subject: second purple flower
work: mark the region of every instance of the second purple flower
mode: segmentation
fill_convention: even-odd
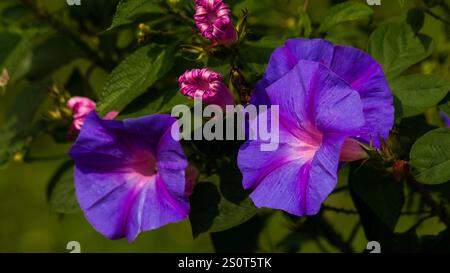
[[[322,204],[334,188],[337,182],[340,160],[356,160],[365,157],[365,152],[359,145],[359,141],[367,143],[372,142],[375,147],[380,147],[379,137],[386,139],[392,126],[394,117],[393,99],[380,65],[366,53],[351,47],[335,46],[324,40],[313,40],[293,39],[286,42],[285,46],[276,49],[272,55],[263,78],[258,84],[252,102],[259,105],[279,106],[279,147],[277,151],[267,152],[261,150],[262,139],[248,141],[241,147],[238,158],[238,164],[243,176],[243,188],[254,190],[250,196],[257,207],[266,207],[280,209],[298,216],[318,214]]]

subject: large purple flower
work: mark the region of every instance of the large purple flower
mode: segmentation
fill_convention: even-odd
[[[75,161],[75,185],[78,201],[86,217],[95,229],[110,239],[117,239],[125,236],[131,243],[141,231],[155,229],[167,224],[184,220],[188,215],[189,210],[188,195],[186,191],[185,170],[187,163],[184,153],[179,142],[175,141],[171,135],[171,126],[176,120],[168,115],[153,115],[137,119],[128,119],[123,121],[103,120],[93,110],[86,118],[80,133],[69,154]]]
[[[266,89],[273,83],[281,78],[298,64],[300,60],[305,60],[320,63],[327,67],[351,86],[359,95],[361,99],[365,121],[365,123],[359,135],[355,136],[358,140],[367,144],[372,143],[374,147],[380,148],[380,144],[379,137],[385,139],[389,136],[389,132],[393,125],[394,119],[394,115],[393,98],[381,67],[370,55],[363,51],[352,47],[340,45],[334,45],[326,40],[318,39],[291,39],[286,41],[284,46],[277,48],[272,54],[265,73],[262,80],[257,83],[251,103],[259,105],[260,104],[270,105],[270,101],[268,97]]]
[[[320,209],[321,205],[334,188],[337,181],[337,173],[344,142],[348,147],[344,154],[348,157],[359,156],[356,139],[368,143],[371,139],[375,145],[379,145],[378,136],[386,138],[393,123],[393,114],[392,97],[380,66],[367,54],[351,47],[339,46],[334,47],[324,40],[307,40],[295,39],[287,41],[285,46],[277,49],[272,55],[263,80],[258,83],[257,90],[251,101],[256,104],[279,105],[280,132],[278,150],[270,152],[261,151],[262,139],[247,142],[241,147],[238,158],[238,164],[243,176],[244,188],[253,190],[250,196],[257,207],[266,207],[280,209],[299,216],[316,214]]]

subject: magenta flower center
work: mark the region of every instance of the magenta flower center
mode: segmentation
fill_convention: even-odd
[[[140,175],[148,180],[148,178],[153,178],[157,173],[157,161],[154,155],[150,153],[145,152],[137,152],[135,164],[134,162],[133,167],[135,173]]]

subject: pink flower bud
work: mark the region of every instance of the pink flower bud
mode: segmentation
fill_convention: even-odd
[[[70,128],[69,131],[71,134],[75,134],[79,132],[84,123],[84,121],[86,117],[89,113],[90,112],[95,109],[96,105],[93,101],[87,98],[83,97],[72,97],[67,103],[67,107],[73,111],[73,120]]]
[[[69,130],[69,134],[73,136],[78,133],[81,129],[84,123],[85,119],[90,112],[95,109],[96,103],[88,98],[84,97],[79,97],[75,96],[70,99],[67,103],[67,107],[72,110],[73,114],[73,120],[71,126]],[[108,120],[112,120],[116,118],[120,113],[116,111],[111,111],[105,115],[103,119]]]
[[[179,82],[181,93],[186,96],[193,98],[201,98],[205,104],[215,104],[220,106],[224,109],[226,105],[234,105],[234,99],[230,91],[227,87],[223,82],[223,77],[218,73],[205,68],[203,69],[194,69],[186,71],[178,80]]]
[[[354,161],[362,159],[369,157],[368,156],[367,152],[365,151],[357,140],[351,138],[347,138],[344,142],[341,152],[340,157],[340,161],[345,161],[347,162]]]
[[[228,44],[233,44],[237,39],[237,34],[233,26],[231,19],[231,13],[229,7],[224,3],[220,0],[195,0],[196,10],[194,17],[197,26],[203,36],[207,39],[213,42]]]

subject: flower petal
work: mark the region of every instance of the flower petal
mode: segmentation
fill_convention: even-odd
[[[393,125],[394,119],[394,115],[393,98],[384,74],[381,67],[370,55],[363,51],[352,47],[340,45],[334,46],[330,43],[324,40],[318,39],[289,39],[282,47],[278,48],[273,52],[263,78],[255,87],[255,91],[251,100],[252,104],[260,105],[262,104],[266,105],[270,104],[266,92],[266,88],[271,84],[279,79],[288,72],[301,60],[307,60],[321,63],[328,67],[335,73],[346,81],[355,90],[360,94],[363,110],[365,117],[365,124],[361,130],[361,134],[360,139],[367,143],[372,140],[374,146],[379,148],[379,136],[385,139],[389,136],[389,132]]]
[[[367,53],[358,49],[351,47],[339,45],[335,47],[333,58],[330,65],[330,69],[336,73],[351,85],[354,90],[358,91],[362,102],[364,115],[366,120],[364,127],[362,128],[361,139],[368,143],[372,140],[374,147],[380,148],[379,136],[386,140],[394,122],[394,114],[393,97],[381,66]]]
[[[315,127],[323,133],[331,132],[349,136],[354,135],[358,136],[360,127],[364,124],[364,117],[362,112],[362,108],[358,93],[352,89],[349,85],[330,70],[323,65],[319,63],[302,60],[292,69],[280,79],[271,85],[266,89],[272,105],[280,105],[280,117],[287,120],[294,127],[299,127],[311,132]]]
[[[342,138],[326,137],[322,145],[311,160],[305,162],[302,160],[295,160],[285,164],[269,173],[259,184],[251,194],[250,196],[257,207],[265,207],[279,209],[298,216],[313,215],[317,213],[320,209],[321,205],[334,188],[337,182],[337,173],[339,161],[339,153],[343,140]]]
[[[180,221],[188,217],[189,211],[189,203],[185,195],[176,194],[167,187],[167,183],[172,185],[173,181],[167,181],[167,175],[164,179],[157,179],[156,183],[148,184],[148,186],[145,190],[145,199],[143,207],[142,230],[149,230],[158,228],[169,223],[172,223]],[[172,179],[176,179],[177,181],[182,177],[184,180],[184,171],[180,171],[175,174],[172,174]]]
[[[267,84],[271,84],[282,77],[298,64],[299,60],[304,60],[322,63],[328,65],[333,55],[333,46],[330,42],[320,39],[291,39],[286,41],[284,46],[276,49],[272,54],[269,61],[264,78]]]

